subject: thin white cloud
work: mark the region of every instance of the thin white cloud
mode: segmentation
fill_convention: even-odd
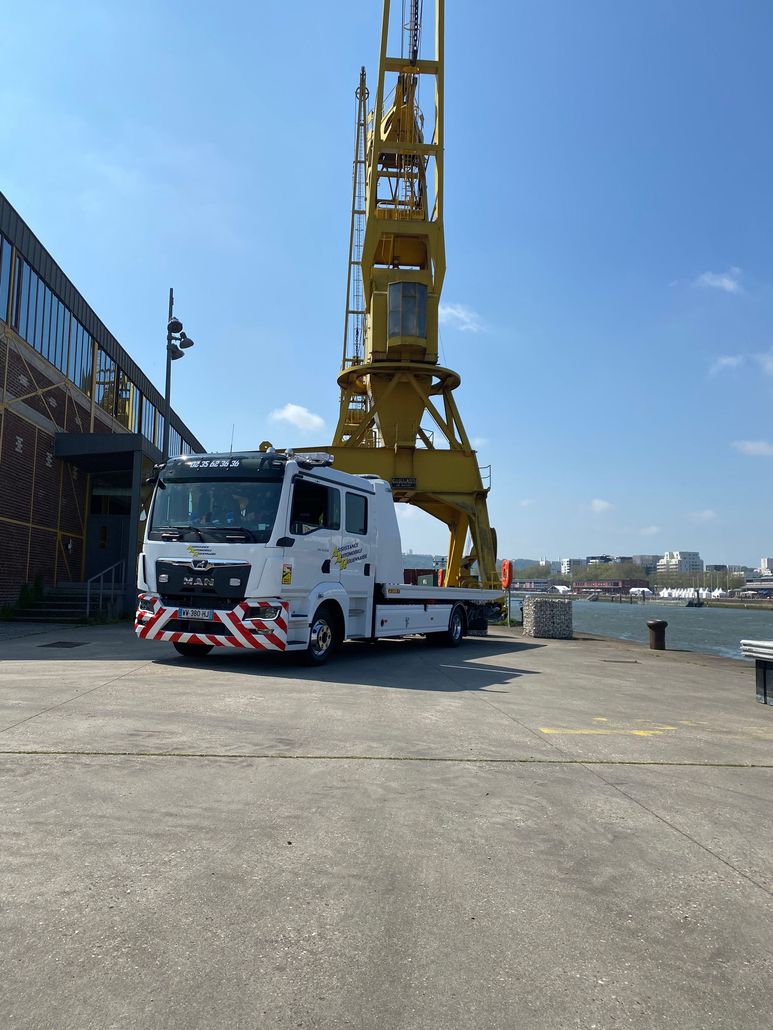
[[[464,304],[454,303],[445,304],[441,303],[439,307],[439,324],[465,332],[478,333],[484,331],[485,326],[481,317],[475,310]]]
[[[745,455],[752,456],[773,457],[773,443],[762,440],[747,440],[745,441],[735,441],[732,445],[736,450]]]
[[[614,508],[614,506],[611,502],[598,498],[596,498],[591,501],[590,506],[591,510],[595,513],[601,513],[606,512]]]
[[[698,276],[694,281],[694,285],[703,288],[714,289],[733,294],[741,293],[743,290],[740,280],[741,274],[741,269],[736,266],[732,266],[725,272],[721,273],[705,272]]]
[[[690,513],[690,517],[693,522],[701,524],[710,522],[717,519],[717,513],[712,509],[705,509],[703,510]]]
[[[481,436],[476,436],[471,438],[470,442],[473,449],[478,450],[489,444],[488,438]]]
[[[714,360],[709,369],[709,376],[715,376],[724,371],[738,368],[745,363],[745,355],[726,355],[720,356]],[[771,374],[773,374],[773,358],[771,358]]]
[[[288,402],[285,406],[271,412],[270,417],[273,421],[284,422],[303,432],[318,432],[325,428],[324,420],[318,415],[313,413],[304,406]]]
[[[651,525],[641,528],[639,531],[641,536],[655,536],[661,532],[661,527],[655,525]]]
[[[518,501],[518,505],[523,508],[527,508],[532,506],[537,502],[532,498],[525,498]]]
[[[759,353],[754,355],[754,359],[756,360],[764,374],[768,376],[773,376],[773,350],[766,353]]]

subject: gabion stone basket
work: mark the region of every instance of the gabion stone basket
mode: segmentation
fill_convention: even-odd
[[[525,600],[523,607],[523,626],[525,635],[538,638],[571,639],[573,635],[572,612],[572,601],[565,599],[538,597],[532,597]]]

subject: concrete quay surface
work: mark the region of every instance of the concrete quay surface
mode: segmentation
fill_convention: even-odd
[[[128,626],[58,628],[0,640],[0,747],[3,861],[0,865],[0,1026],[10,1028],[360,1028],[390,1030],[609,1028],[771,1028],[773,1019],[773,709],[754,701],[754,665],[597,639],[540,642],[500,630],[452,651],[417,641],[350,644],[324,669],[306,669],[291,657],[216,653],[200,664],[182,659],[167,645],[137,642]]]

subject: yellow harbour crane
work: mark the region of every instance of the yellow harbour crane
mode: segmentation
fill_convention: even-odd
[[[372,112],[367,110],[369,96],[363,68],[357,93],[357,117],[343,358],[338,380],[341,391],[340,413],[332,448],[336,466],[350,473],[374,473],[391,482],[395,499],[415,505],[447,524],[451,533],[445,582],[449,586],[472,583],[471,567],[476,561],[480,586],[499,586],[496,565],[496,537],[488,521],[487,489],[454,398],[461,376],[438,363],[439,304],[446,266],[443,222],[444,0],[435,0],[434,55],[428,59],[421,57],[423,0],[401,0],[400,56],[390,56],[391,1],[384,0],[378,75]],[[419,105],[420,92],[431,90],[431,120],[427,123]],[[463,554],[468,531],[472,540],[472,552]]]

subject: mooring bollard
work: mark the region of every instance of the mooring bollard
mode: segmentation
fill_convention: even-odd
[[[668,622],[663,620],[654,619],[646,621],[649,631],[649,648],[656,650],[666,650],[665,637],[665,632]]]

